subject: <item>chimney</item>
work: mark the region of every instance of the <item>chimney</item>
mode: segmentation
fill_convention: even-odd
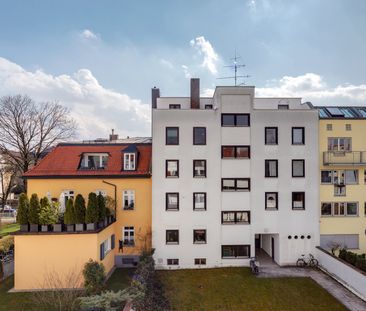
[[[191,104],[191,109],[199,109],[200,107],[200,91],[199,82],[200,82],[199,78],[192,78],[191,81],[191,90],[190,88],[191,94],[190,100]]]
[[[152,109],[156,109],[157,107],[157,98],[161,97],[160,96],[160,92],[159,88],[156,88],[155,85],[153,89],[152,87]]]
[[[112,141],[118,140],[118,134],[114,134],[114,129],[112,129],[112,132],[109,136],[109,140]]]

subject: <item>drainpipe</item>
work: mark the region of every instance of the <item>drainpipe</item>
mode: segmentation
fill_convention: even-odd
[[[111,183],[104,180],[102,182],[109,185],[114,187],[114,191],[115,207],[115,216],[117,219],[117,211],[116,213],[117,207],[117,187],[116,185]]]

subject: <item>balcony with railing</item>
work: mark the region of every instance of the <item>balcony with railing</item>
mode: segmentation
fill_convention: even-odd
[[[323,152],[323,164],[326,165],[366,165],[366,151],[327,151]]]

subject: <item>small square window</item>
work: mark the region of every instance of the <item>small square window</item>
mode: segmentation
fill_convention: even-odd
[[[181,105],[179,104],[169,104],[169,109],[181,109]]]
[[[236,117],[236,126],[240,127],[244,127],[249,126],[249,114],[237,114]]]
[[[330,170],[322,170],[321,173],[321,183],[324,184],[332,184],[332,171]]]
[[[179,230],[166,230],[166,244],[179,244]]]
[[[193,144],[196,145],[206,145],[206,128],[204,127],[194,127],[193,130]]]
[[[347,202],[347,216],[357,216],[358,214],[358,203],[356,202]]]
[[[268,210],[278,210],[278,192],[266,192],[265,195],[265,209]]]
[[[179,265],[179,259],[167,259],[167,265]]]
[[[334,196],[346,196],[346,186],[344,185],[335,184],[334,187]]]
[[[206,265],[206,258],[195,258],[194,260],[194,264],[197,265]]]
[[[196,210],[206,210],[206,193],[193,193],[193,209]]]
[[[351,131],[352,129],[352,128],[351,124],[346,124],[345,127],[346,131]]]
[[[305,177],[305,160],[292,160],[292,177]]]
[[[289,109],[289,105],[287,104],[279,104],[278,106],[278,110],[288,110]]]
[[[222,190],[225,191],[235,191],[236,187],[236,183],[235,179],[222,179]]]
[[[235,158],[236,153],[235,152],[235,146],[222,146],[222,158]]]
[[[169,178],[178,178],[179,176],[179,160],[166,160],[166,177]]]
[[[193,243],[196,244],[205,244],[207,243],[206,236],[206,230],[204,229],[199,229],[197,230],[193,230]]]
[[[276,127],[265,127],[265,144],[268,145],[277,145],[278,143],[278,128]]]
[[[292,144],[295,145],[304,145],[305,143],[305,128],[303,127],[292,127]]]
[[[332,128],[333,130],[332,124],[326,124],[326,130],[328,131],[332,131]]]
[[[265,160],[265,177],[278,177],[278,160]]]
[[[166,145],[179,145],[179,128],[177,127],[166,127]]]
[[[166,193],[166,210],[169,211],[178,211],[179,209],[179,193]]]
[[[305,208],[305,192],[292,192],[292,209],[295,210],[304,210]]]
[[[213,109],[213,105],[211,104],[206,104],[205,107],[205,109]]]
[[[324,216],[332,216],[332,204],[327,202],[321,204],[321,215]]]
[[[193,177],[206,177],[206,160],[193,160]]]
[[[238,178],[236,181],[236,190],[239,191],[244,191],[249,190],[250,186],[250,184],[249,179],[244,179]]]

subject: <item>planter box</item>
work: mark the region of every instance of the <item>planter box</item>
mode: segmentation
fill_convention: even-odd
[[[67,232],[74,232],[75,230],[75,225],[73,224],[70,224],[66,225],[66,228]]]
[[[30,232],[39,232],[39,225],[37,224],[30,224]]]
[[[42,225],[41,227],[41,231],[44,232],[48,232],[49,230],[49,225]]]
[[[63,226],[62,224],[54,224],[53,227],[53,232],[62,232]]]
[[[97,223],[89,223],[85,226],[87,226],[87,231],[93,231],[97,230]]]
[[[28,232],[29,230],[29,224],[25,224],[27,225],[20,225],[20,231],[23,232]]]
[[[76,224],[75,227],[75,231],[77,232],[81,232],[85,230],[85,224]]]

